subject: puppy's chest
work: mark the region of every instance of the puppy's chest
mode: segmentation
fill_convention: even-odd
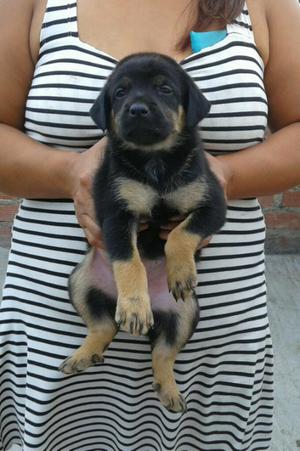
[[[127,209],[136,215],[141,216],[146,218],[164,216],[170,216],[167,214],[178,213],[184,215],[197,208],[204,202],[207,195],[207,185],[205,177],[203,176],[192,181],[175,187],[171,190],[160,191],[149,185],[141,182],[124,177],[120,177],[116,179],[113,188],[115,198],[124,203]]]

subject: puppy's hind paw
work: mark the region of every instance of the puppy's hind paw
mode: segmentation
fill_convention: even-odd
[[[92,354],[91,356],[77,358],[75,353],[74,355],[70,356],[62,362],[62,363],[59,367],[60,371],[67,375],[80,373],[89,367],[104,362],[104,357],[101,355],[96,354]]]
[[[187,410],[187,404],[184,398],[181,394],[177,389],[170,389],[163,387],[158,382],[153,383],[153,388],[156,392],[161,402],[167,410],[171,412],[178,413],[185,413]]]

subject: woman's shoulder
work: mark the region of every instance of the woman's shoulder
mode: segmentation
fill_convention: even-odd
[[[252,24],[254,35],[258,50],[260,51],[266,65],[269,61],[270,53],[276,44],[278,42],[282,39],[284,42],[284,35],[289,28],[291,33],[299,33],[300,8],[298,0],[247,0],[247,4]],[[284,33],[279,33],[280,30]]]
[[[267,0],[247,0],[247,6],[251,21],[254,37],[258,51],[259,51],[264,61],[265,65],[267,64],[269,56],[269,33],[267,13]]]
[[[30,0],[32,4],[32,12],[33,10],[32,16],[30,34],[30,45],[32,57],[35,62],[38,58],[40,43],[40,33],[42,25],[46,7],[47,7],[47,0]]]
[[[0,108],[0,122],[22,128],[23,124],[24,107],[26,95],[31,81],[33,70],[33,64],[29,45],[29,41],[34,3],[32,0],[8,0],[10,1],[0,0],[0,90],[1,107]]]
[[[38,51],[40,30],[42,25],[44,12],[47,4],[47,0],[8,0],[10,1],[0,0],[0,24],[1,28],[0,33],[0,37],[5,45],[9,48],[7,38],[8,36],[13,37],[15,33],[17,38],[25,44],[29,43],[30,45],[29,51],[34,57]],[[6,33],[8,29],[10,33]]]
[[[269,101],[269,108],[272,130],[277,130],[285,126],[299,121],[300,113],[299,107],[300,103],[299,78],[300,70],[300,57],[299,53],[300,41],[300,8],[298,0],[247,0],[250,15],[253,16],[253,28],[255,33],[255,25],[257,20],[257,24],[258,33],[263,33],[262,42],[267,48],[265,61],[266,65],[264,78]],[[259,24],[259,18],[257,18],[260,7],[263,18],[266,23],[266,31],[261,32],[260,26],[263,30],[264,26]]]

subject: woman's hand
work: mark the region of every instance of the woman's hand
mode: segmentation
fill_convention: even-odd
[[[223,157],[215,157],[208,153],[208,152],[204,152],[207,159],[210,169],[214,174],[219,182],[224,192],[225,199],[227,200],[228,198],[229,186],[231,180],[233,176],[232,170]]]
[[[72,197],[74,201],[76,214],[79,223],[83,230],[90,245],[103,248],[103,243],[100,228],[96,222],[94,204],[92,196],[92,189],[93,179],[97,169],[102,163],[107,142],[107,139],[104,137],[88,150],[82,153],[77,155],[72,166],[71,176],[72,178]]]
[[[107,138],[103,138],[88,150],[80,154],[76,155],[72,168],[71,174],[72,180],[72,197],[74,201],[75,209],[77,218],[80,225],[83,229],[87,239],[90,245],[103,249],[104,245],[102,237],[101,230],[96,221],[94,202],[92,196],[92,191],[93,179],[98,168],[102,163],[104,156],[107,143]],[[148,224],[139,224],[139,232],[148,228]]]

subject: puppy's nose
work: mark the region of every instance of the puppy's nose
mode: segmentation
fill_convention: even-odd
[[[132,117],[147,117],[150,111],[148,107],[143,103],[138,103],[136,102],[131,105],[129,109],[129,115]]]

